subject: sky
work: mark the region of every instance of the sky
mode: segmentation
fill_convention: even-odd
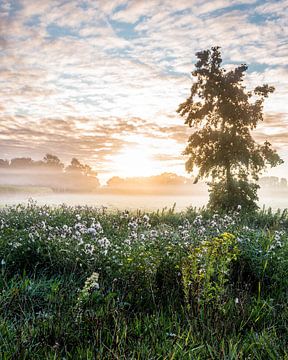
[[[288,81],[288,1],[230,0],[148,0],[0,0],[0,158],[8,159],[29,156],[36,160],[41,159],[48,152],[56,155],[67,164],[73,156],[89,164],[98,172],[100,180],[104,181],[113,175],[124,176],[147,176],[167,171],[185,175],[185,159],[182,154],[189,136],[193,130],[184,125],[184,120],[176,112],[178,105],[189,96],[192,79],[191,72],[196,59],[195,52],[221,45],[223,63],[227,68],[246,63],[248,68],[245,84],[248,90],[264,83],[275,86],[276,90],[265,102],[265,121],[259,125],[254,134],[258,142],[270,141],[284,160],[284,164],[265,173],[288,178],[288,103],[287,99]]]

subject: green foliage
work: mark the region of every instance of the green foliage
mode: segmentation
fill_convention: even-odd
[[[258,208],[256,201],[258,200],[257,191],[260,186],[255,183],[250,183],[246,181],[240,180],[231,179],[228,187],[226,181],[216,181],[209,183],[210,188],[209,191],[209,198],[208,207],[214,210],[220,210],[224,211],[235,210],[239,207],[252,212]]]
[[[189,209],[181,214],[168,211],[145,214],[139,211],[135,213],[123,212],[110,213],[101,208],[61,206],[57,208],[41,207],[30,201],[29,205],[0,208],[0,359],[7,359],[166,359],[285,359],[288,355],[288,303],[287,299],[288,219],[287,212],[260,211],[252,215],[242,211],[223,215],[204,209],[200,211]]]
[[[189,137],[188,144],[184,152],[188,157],[186,164],[186,170],[191,173],[194,168],[198,169],[198,178],[212,177],[209,206],[221,210],[234,209],[239,205],[251,210],[256,208],[257,192],[257,185],[253,184],[258,180],[258,174],[268,165],[273,167],[283,162],[267,140],[263,145],[256,143],[251,134],[259,122],[263,120],[263,104],[268,95],[274,91],[273,87],[266,85],[258,86],[252,91],[246,91],[243,82],[247,66],[243,64],[228,72],[221,66],[222,60],[219,47],[212,47],[211,49],[196,53],[198,60],[191,75],[196,79],[191,88],[191,93],[187,100],[179,106],[178,111],[185,119],[185,125],[198,129]],[[242,198],[239,193],[245,193]],[[236,195],[234,199],[234,191],[236,191]]]
[[[229,279],[230,262],[236,260],[239,252],[235,236],[229,233],[223,233],[223,234],[210,240],[204,240],[196,247],[191,247],[189,254],[185,259],[182,266],[183,285],[184,287],[185,299],[190,309],[190,303],[196,303],[198,309],[201,304],[207,304],[213,302],[213,305],[219,306],[222,302],[222,297],[226,291],[225,286]]]

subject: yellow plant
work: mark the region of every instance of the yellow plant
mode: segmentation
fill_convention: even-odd
[[[234,235],[226,232],[216,237],[215,237],[210,240],[204,240],[196,247],[191,247],[189,254],[182,264],[182,275],[185,298],[187,304],[189,308],[193,302],[198,306],[202,303],[208,303],[212,301],[218,303],[225,291],[225,285],[228,280],[230,265],[232,261],[236,260],[239,253],[239,249]]]

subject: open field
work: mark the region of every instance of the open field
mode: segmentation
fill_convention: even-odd
[[[175,213],[171,210],[146,214],[142,212],[107,212],[102,208],[60,206],[55,209],[30,202],[27,206],[21,205],[1,209],[0,238],[1,277],[0,284],[0,359],[231,359],[288,359],[288,318],[287,287],[288,243],[287,239],[288,219],[286,211],[280,213],[262,212],[252,215],[246,215],[239,212],[227,215],[189,209],[181,213]]]

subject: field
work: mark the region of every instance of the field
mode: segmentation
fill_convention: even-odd
[[[121,211],[109,212],[104,208],[58,206],[53,208],[30,203],[0,208],[0,259],[1,263],[0,294],[0,359],[226,359],[288,359],[288,239],[288,212],[261,211],[248,215],[239,210],[228,215],[190,208],[177,214],[173,209],[150,213]]]

